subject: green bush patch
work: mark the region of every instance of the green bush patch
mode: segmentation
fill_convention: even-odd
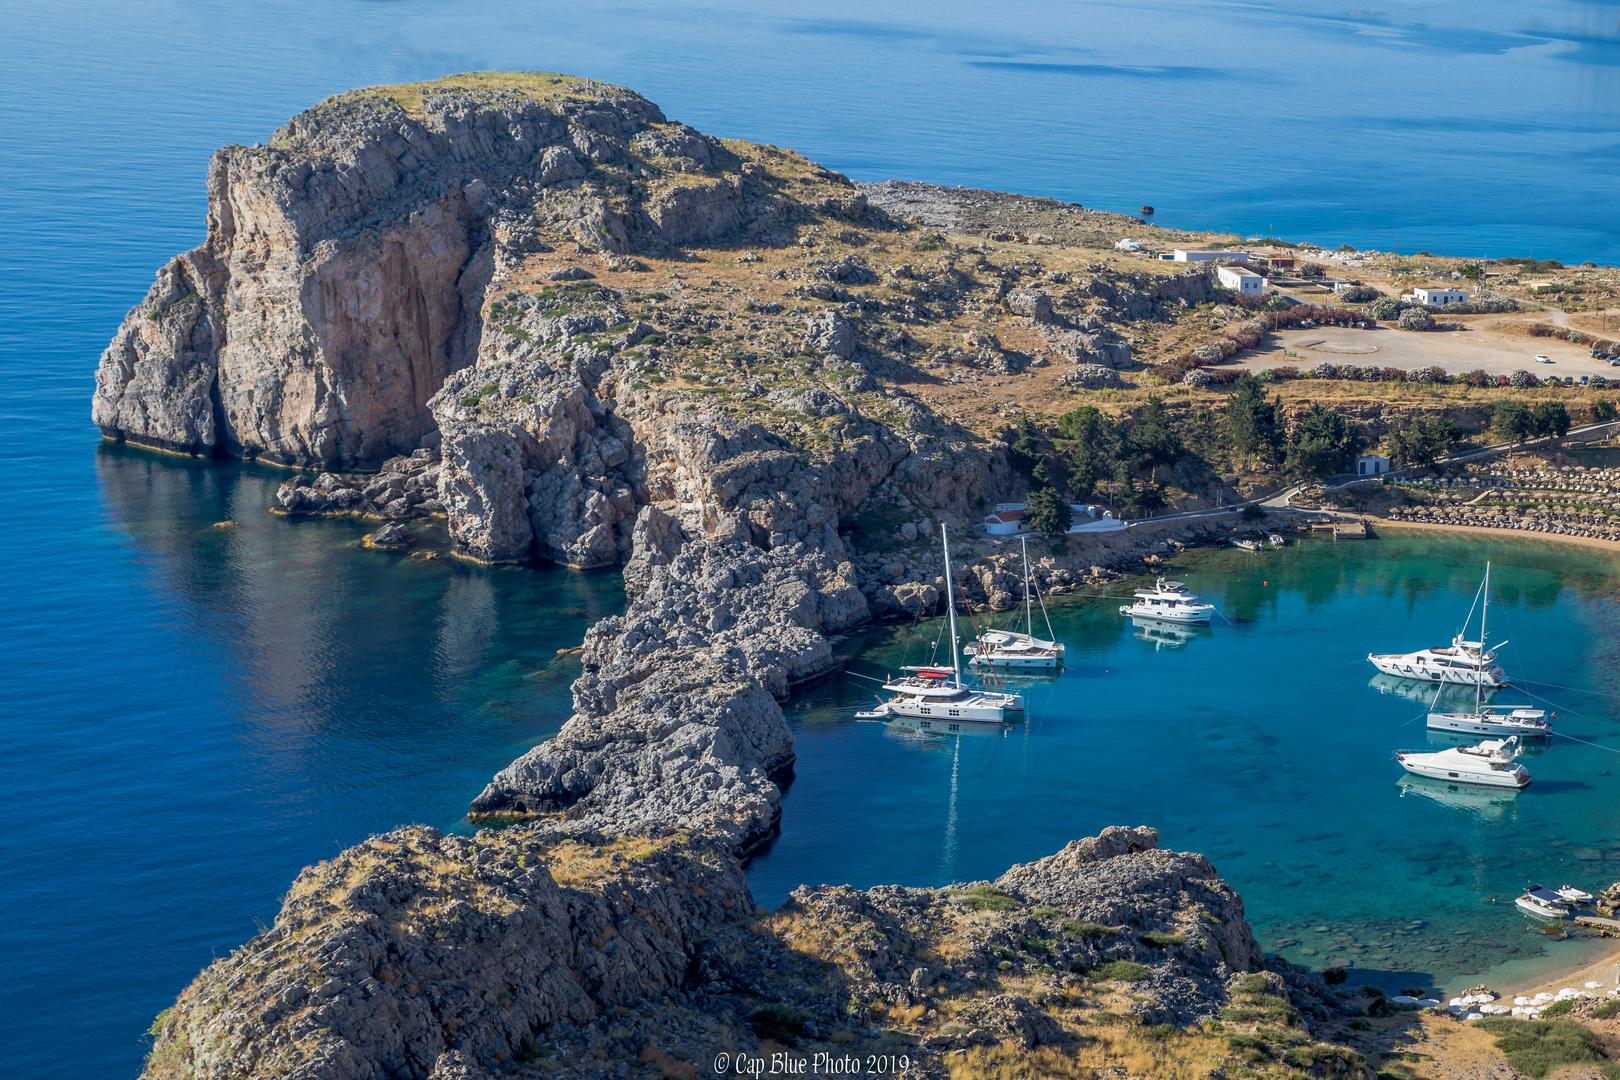
[[[1476,1021],[1477,1027],[1497,1035],[1496,1047],[1504,1053],[1510,1065],[1536,1080],[1543,1080],[1552,1070],[1565,1065],[1595,1065],[1610,1080],[1620,1080],[1620,1065],[1604,1060],[1599,1043],[1593,1032],[1576,1021],[1564,1019],[1549,1022],[1541,1020],[1529,1021],[1496,1017]]]
[[[751,1014],[749,1019],[750,1025],[758,1037],[789,1045],[794,1045],[805,1032],[805,1015],[796,1010],[784,1005],[773,1004],[762,1007]]]
[[[1116,960],[1097,965],[1090,970],[1088,974],[1092,979],[1104,981],[1112,980],[1116,981],[1135,982],[1142,981],[1150,977],[1151,973],[1148,968],[1132,961]]]
[[[968,907],[975,911],[998,911],[1009,910],[1020,906],[1018,901],[1003,891],[991,885],[979,885],[968,888],[951,890],[953,896],[960,897]]]
[[[1139,941],[1154,948],[1167,948],[1185,944],[1185,937],[1181,935],[1155,932],[1151,932],[1140,936]]]
[[[1063,933],[1070,938],[1083,940],[1088,939],[1099,939],[1117,933],[1115,928],[1099,923],[1076,920],[1066,920],[1063,925]]]

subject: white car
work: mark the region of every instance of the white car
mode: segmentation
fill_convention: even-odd
[[[1555,362],[1551,358],[1544,354],[1537,354],[1534,358],[1535,362],[1545,364],[1551,364]]]

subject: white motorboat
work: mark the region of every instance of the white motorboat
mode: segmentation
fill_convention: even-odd
[[[1399,751],[1394,756],[1402,767],[1413,774],[1457,783],[1489,787],[1521,789],[1530,783],[1531,777],[1527,769],[1514,760],[1517,753],[1517,739],[1487,740],[1476,745],[1451,747],[1435,752]]]
[[[1484,704],[1484,671],[1479,670],[1474,681],[1475,699],[1472,711],[1433,711],[1433,704],[1427,718],[1427,727],[1432,730],[1454,731],[1502,738],[1514,736],[1543,737],[1552,734],[1546,710],[1521,706]],[[1490,563],[1487,562],[1482,594],[1481,642],[1488,640],[1487,633],[1489,599]]]
[[[1484,689],[1496,690],[1508,685],[1509,680],[1502,668],[1494,663],[1498,653],[1486,647],[1483,615],[1480,641],[1466,641],[1467,625],[1472,616],[1472,609],[1461,630],[1449,646],[1439,646],[1405,654],[1368,654],[1368,659],[1379,671],[1392,676],[1449,684],[1477,686]],[[1481,590],[1488,602],[1488,566],[1486,583]]]
[[[1554,890],[1559,897],[1567,903],[1581,905],[1593,904],[1595,900],[1593,894],[1566,884]]]
[[[979,665],[1012,669],[1054,670],[1063,664],[1066,651],[1064,643],[1055,640],[1042,598],[1041,603],[1050,639],[1041,639],[1033,635],[1032,614],[1034,594],[1030,577],[1026,538],[1021,538],[1024,562],[1024,586],[1026,606],[1026,630],[1022,632],[1008,629],[991,629],[981,634],[977,640],[966,645],[964,651]]]
[[[1558,894],[1539,886],[1531,886],[1526,892],[1515,900],[1515,904],[1523,910],[1544,918],[1562,920],[1570,914],[1570,909]]]
[[[1278,548],[1285,546],[1286,542],[1285,538],[1281,534],[1275,533],[1270,533],[1267,538],[1271,547]]]
[[[1183,583],[1159,577],[1152,588],[1135,590],[1136,603],[1121,606],[1119,610],[1122,615],[1135,618],[1146,618],[1178,623],[1209,622],[1215,605],[1199,602],[1198,597],[1188,591]]]
[[[1232,541],[1234,546],[1253,552],[1257,552],[1262,550],[1263,545],[1261,541],[1252,539],[1240,539]]]
[[[858,719],[886,719],[906,717],[930,721],[931,729],[948,734],[971,724],[1002,724],[1024,710],[1024,698],[1019,694],[971,687],[962,680],[956,623],[954,578],[951,573],[946,527],[942,523],[941,532],[948,597],[951,667],[910,667],[911,674],[892,678],[882,687],[894,696],[886,700],[880,699],[874,709],[856,713]]]

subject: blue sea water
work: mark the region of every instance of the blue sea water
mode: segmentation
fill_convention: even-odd
[[[1051,627],[1068,645],[1068,666],[1059,677],[1012,679],[1028,696],[1027,718],[1002,732],[942,738],[852,719],[855,708],[873,700],[874,677],[935,659],[940,620],[871,631],[854,643],[846,672],[802,693],[788,712],[796,735],[796,777],[784,797],[782,835],[749,869],[757,901],[774,907],[801,883],[938,885],[989,878],[1110,825],[1154,825],[1168,848],[1203,852],[1240,891],[1263,947],[1315,968],[1349,965],[1357,978],[1397,992],[1413,984],[1457,990],[1480,981],[1522,981],[1605,951],[1601,939],[1548,941],[1511,904],[1527,882],[1605,888],[1620,876],[1620,557],[1543,544],[1393,533],[1373,542],[1336,544],[1324,538],[1257,555],[1234,549],[1192,554],[1174,572],[1224,613],[1208,628],[1139,624],[1118,614],[1119,598],[1056,601]],[[1434,688],[1376,677],[1366,653],[1410,650],[1450,641],[1474,604],[1486,558],[1494,561],[1490,632],[1518,686],[1496,700],[1550,707],[1563,738],[1527,750],[1531,787],[1516,795],[1406,777],[1391,756],[1396,749],[1434,749],[1464,741],[1425,730]],[[1467,693],[1446,695],[1446,706],[1472,706]]]
[[[305,0],[3,3],[0,45],[0,461],[9,484],[0,614],[0,807],[10,827],[0,844],[0,1023],[11,1074],[34,1077],[133,1075],[149,1020],[208,959],[252,934],[298,868],[378,829],[411,819],[452,826],[488,775],[565,715],[568,670],[553,654],[621,600],[616,578],[419,562],[354,549],[356,526],[269,518],[275,473],[104,447],[86,419],[95,357],[160,264],[202,237],[206,156],[221,143],[259,141],[295,111],[344,88],[492,67],[567,70],[633,86],[703,130],[792,146],[859,179],[902,177],[1047,194],[1117,211],[1152,202],[1164,223],[1398,249],[1620,260],[1620,209],[1610,195],[1620,152],[1620,10],[1611,3],[1442,2],[1370,12],[1328,2],[962,3],[604,3]],[[844,780],[873,792],[849,808],[910,881],[938,880],[945,869],[914,854],[899,821],[936,822],[940,752],[855,729],[807,724],[786,833],[755,872],[762,894],[779,896],[793,879],[876,880],[858,852],[838,867],[810,843],[818,788]],[[958,829],[956,873],[988,873],[1007,858],[1039,855],[1101,810],[1042,816],[1094,777],[1092,749],[1127,738],[1113,727],[1097,736],[1043,797],[1014,784],[991,830]],[[1262,912],[1280,912],[1261,844],[1222,838],[1199,809],[1130,804],[1180,846],[1210,849]],[[1533,610],[1571,657],[1614,641],[1575,583]],[[1200,674],[1199,703],[1242,717],[1288,708],[1267,679],[1237,686],[1216,667]],[[1261,608],[1253,635],[1305,604],[1328,620],[1393,617],[1400,612],[1341,608],[1329,587]],[[864,777],[876,760],[917,776],[916,799]],[[1215,768],[1248,778],[1246,742],[1210,743]],[[1615,825],[1556,815],[1571,839],[1612,841]],[[1218,632],[1166,661],[1200,664],[1228,646]],[[1387,792],[1376,784],[1337,814],[1381,814]],[[1579,579],[1579,561],[1550,561],[1543,593]],[[1126,644],[1106,618],[1094,630],[1099,657]],[[956,774],[970,789],[999,790],[970,760]],[[1060,730],[1056,705],[1017,739]]]

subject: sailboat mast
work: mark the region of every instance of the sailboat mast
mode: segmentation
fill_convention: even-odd
[[[1482,621],[1479,651],[1476,664],[1476,715],[1480,715],[1482,699],[1484,659],[1487,647],[1487,626],[1489,602],[1490,561],[1487,562],[1483,591]]]
[[[1032,601],[1030,587],[1030,576],[1027,549],[1027,537],[1021,537],[1021,545],[1023,557],[1024,579],[1024,587],[1026,603],[1026,635],[1033,638],[1032,619]]]
[[[960,651],[957,640],[954,593],[955,585],[950,563],[947,526],[941,521],[941,532],[947,592],[950,644],[955,685],[961,685],[960,659]]]

